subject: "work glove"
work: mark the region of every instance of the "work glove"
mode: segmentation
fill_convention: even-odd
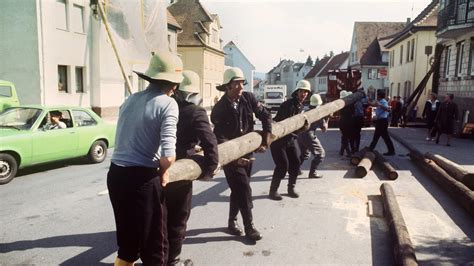
[[[208,181],[212,180],[215,175],[221,170],[221,166],[219,163],[218,165],[206,167],[201,175],[198,179],[198,180],[203,181]]]
[[[251,162],[255,160],[256,159],[252,157],[250,158],[240,157],[242,158],[240,158],[235,161],[234,161],[237,166],[242,167],[247,167]]]
[[[307,118],[308,117],[305,117],[305,121],[303,127],[295,131],[296,134],[301,134],[299,133],[304,132],[308,130],[309,130],[310,126],[309,122]]]
[[[268,148],[273,141],[275,137],[272,133],[267,131],[263,131],[262,133],[261,131],[262,138],[262,142],[255,152],[260,153],[264,153]]]

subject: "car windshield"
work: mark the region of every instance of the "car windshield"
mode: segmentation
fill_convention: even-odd
[[[283,93],[279,92],[267,92],[266,94],[266,98],[269,99],[282,99],[283,97]]]
[[[24,108],[21,107],[17,108],[12,108],[8,109],[0,115],[0,128],[14,128],[20,130],[29,130],[34,124],[40,115],[41,113],[41,109],[33,108]]]

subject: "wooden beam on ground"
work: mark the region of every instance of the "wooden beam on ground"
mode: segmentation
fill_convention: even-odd
[[[457,180],[461,182],[469,188],[469,189],[474,190],[474,173],[469,173],[466,169],[452,161],[440,155],[427,152],[425,153],[425,157],[433,161],[449,174],[449,175],[453,177]]]
[[[359,163],[357,167],[355,172],[357,177],[360,178],[362,178],[366,176],[370,170],[372,166],[375,159],[375,155],[372,151],[366,150],[362,159]]]
[[[310,123],[315,122],[331,114],[340,110],[346,106],[355,103],[365,95],[360,92],[356,92],[345,98],[336,100],[309,111],[272,124],[272,131],[275,140],[285,136],[293,132],[298,130],[304,126],[306,120]],[[252,132],[245,135],[218,145],[219,161],[220,165],[225,165],[243,156],[256,150],[260,145],[262,141],[261,135],[256,132]],[[197,155],[189,159],[182,159],[177,161],[169,168],[170,182],[185,180],[195,180],[201,175],[202,155]]]
[[[351,159],[350,161],[352,165],[357,166],[359,164],[368,148],[366,147],[363,148],[363,149],[357,152],[352,154]]]
[[[375,150],[373,151],[376,157],[376,161],[382,168],[389,179],[394,180],[398,178],[398,174],[394,167],[387,161],[385,157],[378,152],[378,151]]]
[[[418,265],[415,253],[415,250],[413,246],[409,235],[408,230],[401,212],[394,192],[391,186],[387,183],[383,183],[380,188],[383,200],[384,208],[386,214],[387,222],[389,227],[393,242],[393,247],[395,258],[395,265]]]

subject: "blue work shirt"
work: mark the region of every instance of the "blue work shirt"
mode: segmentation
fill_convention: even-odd
[[[380,105],[384,107],[387,110],[385,110],[378,106],[376,109],[376,119],[387,119],[389,114],[388,109],[388,102],[384,99],[380,99],[382,100],[378,101]]]

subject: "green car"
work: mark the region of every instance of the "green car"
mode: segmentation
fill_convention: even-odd
[[[0,184],[5,184],[11,181],[16,174],[17,170],[28,166],[83,156],[87,156],[92,163],[101,163],[106,157],[108,148],[113,147],[115,140],[115,125],[105,123],[102,119],[89,109],[78,107],[48,107],[31,105],[27,106],[13,107],[6,110],[0,115]]]
[[[6,109],[10,107],[15,107],[20,105],[16,91],[14,84],[11,82],[0,80],[0,113],[1,113]]]

